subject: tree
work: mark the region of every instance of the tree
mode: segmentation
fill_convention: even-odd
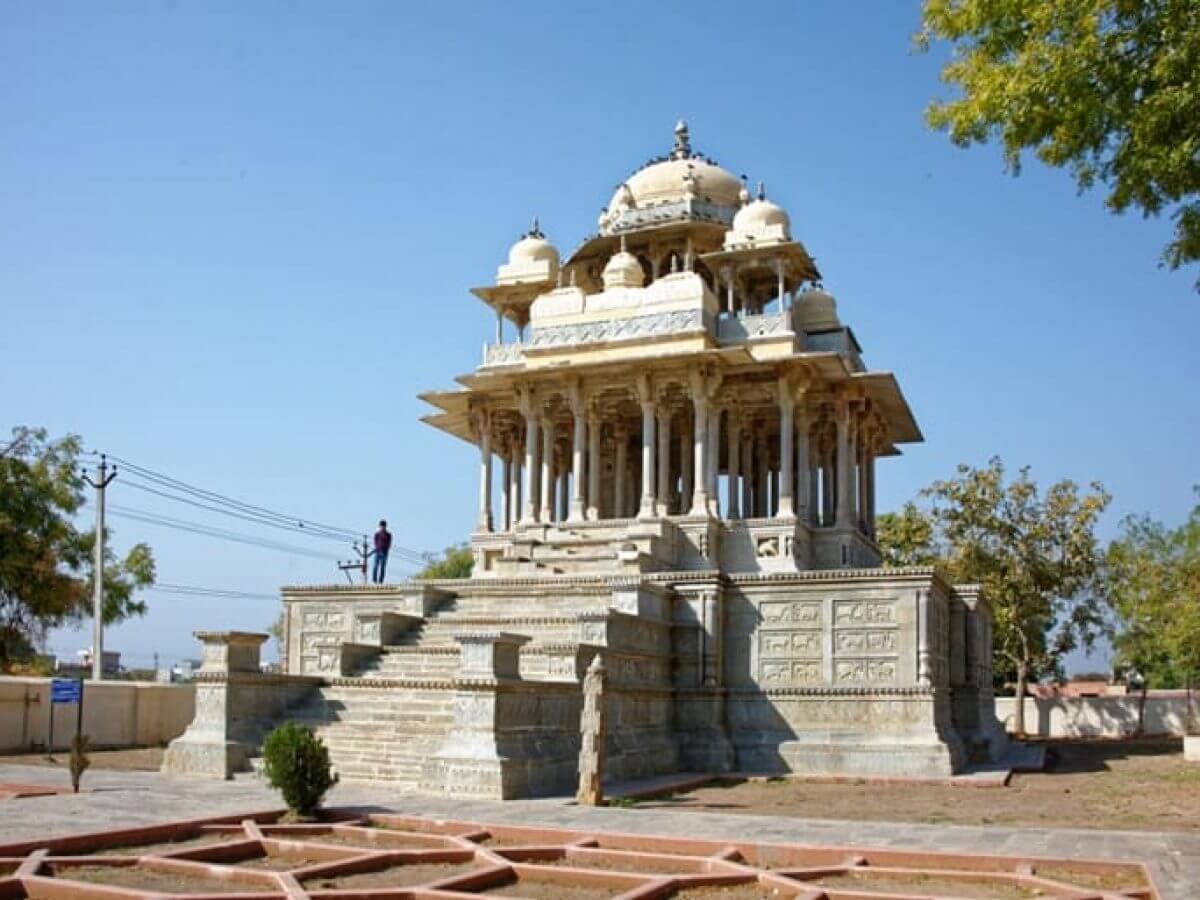
[[[921,492],[932,504],[926,512],[910,502],[877,532],[885,559],[896,564],[936,565],[950,581],[981,583],[993,603],[995,668],[998,676],[1017,682],[1016,731],[1024,734],[1024,701],[1029,680],[1048,673],[1058,674],[1063,656],[1079,646],[1089,647],[1108,630],[1100,553],[1095,535],[1096,522],[1111,498],[1098,483],[1083,495],[1074,481],[1062,480],[1041,495],[1026,466],[1006,485],[1004,464],[995,457],[982,469],[960,464],[955,478],[936,482]]]
[[[1191,711],[1190,688],[1200,670],[1200,489],[1196,489],[1198,501],[1186,522],[1172,530],[1146,516],[1133,516],[1123,520],[1119,537],[1110,544],[1106,558],[1107,590],[1121,627],[1115,643],[1118,663],[1140,674],[1144,693],[1150,687],[1175,687],[1185,683],[1189,689],[1189,720]],[[1194,730],[1196,722],[1188,721],[1189,732]]]
[[[462,579],[471,577],[474,564],[474,558],[469,546],[463,543],[447,547],[444,551],[442,557],[427,564],[417,577],[425,579]]]
[[[943,81],[962,90],[958,98],[931,103],[926,120],[962,147],[999,138],[1008,170],[1018,174],[1023,151],[1030,150],[1047,165],[1070,168],[1081,192],[1100,182],[1111,188],[1105,203],[1118,214],[1133,206],[1148,217],[1169,209],[1175,222],[1174,238],[1164,250],[1161,260],[1172,268],[1200,260],[1200,9],[1194,0],[924,0],[918,46],[927,47],[936,39],[950,42],[955,53],[940,73]]]
[[[84,502],[84,483],[78,467],[81,439],[73,435],[50,442],[44,429],[14,428],[11,441],[0,450],[0,668],[7,668],[13,661],[30,655],[49,629],[90,617],[94,564],[95,532],[79,532],[71,521]],[[148,545],[137,543],[120,562],[108,543],[103,570],[105,592],[104,620],[107,625],[146,612],[146,604],[135,596],[137,590],[153,584],[155,573],[154,558]]]
[[[883,556],[884,564],[890,566],[929,566],[941,563],[943,558],[935,544],[935,524],[931,517],[910,500],[904,505],[899,513],[885,513],[877,517],[876,524],[877,541]]]
[[[956,580],[981,583],[992,601],[995,618],[996,655],[1015,671],[1016,691],[1015,730],[1024,735],[1024,705],[1029,679],[1048,672],[1059,673],[1062,657],[1079,646],[1090,648],[1108,626],[1103,600],[1102,558],[1095,534],[1096,523],[1111,498],[1099,483],[1093,483],[1085,494],[1072,480],[1062,480],[1050,486],[1042,497],[1026,466],[1006,485],[1004,464],[995,456],[984,469],[960,465],[955,479],[936,482],[926,491],[950,551],[948,564]]]

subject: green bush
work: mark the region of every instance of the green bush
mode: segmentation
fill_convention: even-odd
[[[309,728],[289,721],[269,733],[264,744],[264,767],[271,786],[281,791],[288,809],[298,816],[312,817],[326,792],[338,782],[338,775],[332,774],[328,750]]]
[[[90,742],[88,736],[84,734],[75,734],[72,739],[70,745],[69,768],[72,785],[74,793],[78,793],[82,776],[91,764],[87,754]]]

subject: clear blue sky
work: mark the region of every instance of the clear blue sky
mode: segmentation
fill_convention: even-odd
[[[667,151],[676,117],[688,118],[696,148],[766,184],[819,264],[873,367],[896,371],[928,440],[880,466],[880,510],[893,508],[962,461],[1031,464],[1038,479],[1101,480],[1115,495],[1105,535],[1130,511],[1181,521],[1200,482],[1196,274],[1155,267],[1170,222],[1108,215],[1097,192],[1079,197],[1069,177],[1030,161],[1020,178],[1006,176],[994,148],[958,149],[922,124],[923,106],[939,92],[940,55],[911,52],[918,3],[699,4],[57,3],[8,1],[0,17],[0,425],[38,424],[177,477],[276,509],[365,530],[386,515],[400,544],[434,550],[466,536],[476,516],[476,453],[416,421],[424,408],[415,395],[474,367],[493,320],[467,288],[485,282],[534,214],[565,255],[591,230],[614,185],[650,156]],[[118,550],[144,538],[156,549],[162,581],[271,593],[282,583],[335,580],[331,565],[113,518]],[[272,601],[204,601],[152,594],[146,619],[114,629],[108,642],[133,664],[194,654],[196,628],[265,628],[277,611]],[[109,502],[237,527],[116,483]],[[89,643],[85,635],[55,634],[51,647],[69,653]]]

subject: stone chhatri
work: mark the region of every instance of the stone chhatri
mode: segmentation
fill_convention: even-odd
[[[258,646],[233,637],[205,636],[216,671],[203,673],[196,720],[167,756],[167,769],[223,776],[252,764],[265,729],[282,717],[309,723],[325,739],[341,776],[460,796],[505,798],[571,792],[577,784],[585,672],[600,651],[606,670],[604,775],[619,780],[684,771],[945,776],[1004,747],[992,697],[992,618],[988,600],[976,587],[948,584],[930,569],[882,569],[875,539],[876,462],[923,438],[894,375],[870,369],[784,207],[693,150],[687,125],[678,124],[671,152],[639,169],[617,188],[594,234],[564,260],[537,223],[512,247],[493,284],[472,290],[496,314],[496,332],[477,369],[458,378],[460,388],[421,395],[435,409],[423,421],[477,448],[479,484],[471,579],[376,586],[285,587],[285,675],[269,678],[250,671]]]

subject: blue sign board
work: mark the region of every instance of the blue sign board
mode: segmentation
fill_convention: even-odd
[[[60,679],[56,678],[51,681],[51,704],[73,704],[80,703],[82,698],[82,680],[76,679]]]

